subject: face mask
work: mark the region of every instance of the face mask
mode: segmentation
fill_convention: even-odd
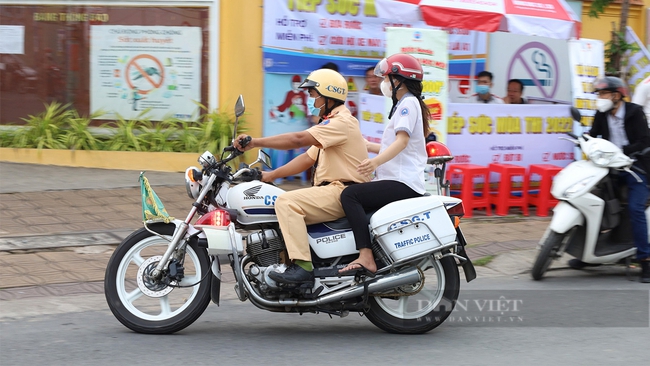
[[[392,96],[392,92],[390,82],[386,79],[385,79],[381,82],[380,87],[381,91],[384,96],[391,98]]]
[[[488,85],[476,85],[475,90],[478,94],[488,94],[490,91],[490,89]]]
[[[319,116],[321,111],[321,108],[319,107],[315,107],[314,105],[317,98],[320,98],[320,96],[316,98],[313,97],[308,97],[307,102],[307,106],[311,115],[315,116]]]
[[[610,111],[614,106],[614,102],[610,99],[597,99],[596,102],[596,106],[597,110],[604,113]]]

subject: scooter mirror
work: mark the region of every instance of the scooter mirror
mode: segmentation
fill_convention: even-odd
[[[572,117],[576,122],[580,122],[581,120],[581,115],[578,109],[577,108],[572,106],[570,109],[571,109],[571,113]]]

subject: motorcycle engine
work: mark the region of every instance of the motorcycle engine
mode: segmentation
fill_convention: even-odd
[[[254,263],[261,267],[267,267],[280,262],[280,254],[285,248],[282,238],[277,234],[276,230],[268,229],[247,235],[246,251],[251,257]]]

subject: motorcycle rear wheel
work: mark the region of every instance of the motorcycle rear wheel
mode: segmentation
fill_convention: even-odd
[[[433,256],[428,256],[417,264],[425,276],[424,286],[420,291],[410,296],[386,297],[375,296],[369,299],[370,310],[365,315],[377,327],[389,333],[406,334],[417,334],[429,332],[444,322],[451,313],[459,296],[460,284],[460,276],[455,260],[448,256],[437,261]],[[410,287],[416,290],[420,283]]]
[[[192,287],[171,287],[163,285],[157,288],[146,287],[142,277],[143,264],[156,265],[156,257],[160,257],[165,251],[169,242],[142,228],[134,232],[119,245],[110,259],[106,270],[104,287],[107,303],[114,316],[124,325],[135,332],[149,334],[167,334],[179,331],[192,324],[204,312],[210,301],[210,284],[211,276],[206,276],[210,268],[209,256],[205,250],[193,244],[187,245],[185,259],[185,276],[178,285],[187,286],[200,282]],[[156,224],[149,227],[161,235],[172,236],[176,227],[170,224]]]

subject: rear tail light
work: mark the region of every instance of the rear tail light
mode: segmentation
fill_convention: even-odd
[[[464,207],[462,201],[458,203],[453,205],[447,205],[446,208],[449,215],[450,216],[456,216],[460,217],[464,216]]]
[[[208,226],[227,226],[231,223],[230,214],[226,210],[218,209],[206,214],[200,217],[196,222],[195,226],[203,225]]]
[[[464,214],[464,207],[462,202],[461,202],[451,205],[446,205],[446,208],[449,215],[455,228],[459,228],[458,227],[460,223],[460,218],[465,215]]]

